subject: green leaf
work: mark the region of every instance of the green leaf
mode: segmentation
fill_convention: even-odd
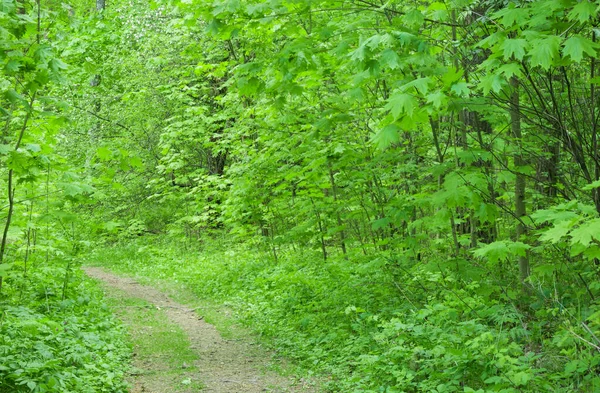
[[[494,222],[498,215],[498,209],[495,204],[481,203],[479,207],[475,213],[476,217],[480,219],[482,222],[486,222],[490,223]]]
[[[531,373],[523,371],[521,371],[514,374],[510,377],[510,379],[515,385],[519,386],[523,386],[527,384],[532,378],[532,377]]]
[[[8,154],[11,150],[12,152],[12,146],[11,146],[7,144],[0,144],[0,154]]]
[[[584,23],[591,19],[596,17],[597,13],[597,5],[594,3],[586,1],[581,1],[576,4],[573,8],[567,15],[568,20],[572,21],[576,20],[580,22],[580,23]]]
[[[539,66],[545,70],[548,70],[552,66],[554,59],[558,57],[560,44],[560,37],[556,36],[551,36],[547,38],[536,40],[532,43],[532,49],[528,52],[531,57],[530,62],[532,66]]]
[[[11,263],[3,263],[1,264],[0,265],[0,277],[5,277],[9,275],[11,268],[12,270],[13,264]]]
[[[541,224],[545,222],[557,223],[568,220],[573,223],[575,223],[581,219],[582,217],[578,214],[570,210],[564,210],[563,206],[560,205],[555,208],[544,210],[538,210],[532,213],[531,216],[537,224]]]
[[[139,168],[143,167],[143,162],[141,158],[137,156],[134,156],[129,158],[129,165],[133,168]]]
[[[455,94],[460,97],[468,97],[470,94],[470,89],[468,83],[464,82],[459,82],[452,85],[451,90]]]
[[[586,247],[590,245],[592,241],[600,241],[600,218],[596,218],[588,221],[582,224],[577,228],[571,231],[570,235],[572,243],[578,243]]]
[[[104,223],[103,223],[102,227],[106,230],[110,232],[114,232],[114,231],[119,229],[123,227],[123,224],[119,222],[112,221],[108,221]]]
[[[398,131],[401,129],[395,124],[390,124],[386,126],[375,135],[372,140],[378,147],[378,148],[383,150],[387,148],[393,144],[399,142],[399,135]]]
[[[600,180],[597,180],[583,187],[582,186],[582,190],[589,191],[600,187]]]
[[[53,53],[52,48],[48,45],[42,45],[38,46],[34,53],[34,56],[37,61],[44,64],[48,63],[49,61],[52,57]]]
[[[490,377],[485,380],[484,379],[484,383],[489,384],[500,384],[504,382],[505,382],[506,378],[505,377],[497,376],[494,376]]]
[[[14,104],[17,104],[28,105],[27,101],[23,96],[13,89],[9,89],[4,94],[8,101]]]
[[[521,69],[521,65],[517,63],[509,63],[501,66],[497,69],[498,73],[503,75],[505,79],[509,80],[510,78],[514,76],[521,77],[523,74]]]
[[[38,144],[30,144],[32,143],[25,145],[25,148],[31,152],[36,153],[41,152],[41,146]]]
[[[502,47],[504,56],[504,60],[508,60],[514,57],[514,59],[521,61],[525,55],[527,46],[527,41],[524,39],[507,39],[503,42]]]
[[[499,75],[495,73],[489,74],[481,78],[479,85],[485,95],[489,95],[490,91],[497,93],[501,91],[503,87],[506,83],[506,80]]]
[[[393,50],[388,48],[384,50],[381,54],[380,59],[380,63],[382,67],[386,67],[392,70],[396,70],[396,69],[400,68],[400,59],[396,52],[396,51]]]
[[[89,194],[93,192],[94,188],[87,184],[79,182],[71,182],[69,183],[61,183],[57,184],[62,188],[64,195],[71,197],[76,197],[76,196]]]
[[[96,154],[99,159],[103,161],[106,161],[112,159],[113,155],[112,151],[109,148],[105,147],[101,147],[96,150]]]
[[[595,57],[597,44],[590,40],[586,38],[581,36],[575,35],[566,40],[562,51],[564,56],[568,56],[576,63],[580,62],[583,58],[584,53],[591,57]]]
[[[531,246],[521,242],[514,242],[506,240],[502,241],[498,241],[484,245],[473,251],[473,253],[476,257],[485,258],[493,263],[517,256],[525,256],[527,251]]]
[[[541,241],[545,241],[550,242],[554,244],[558,243],[560,240],[568,234],[572,227],[572,224],[568,221],[564,221],[557,223],[554,227],[550,229],[545,231],[540,238]]]
[[[437,91],[432,93],[431,93],[426,96],[427,103],[431,103],[434,107],[434,108],[439,109],[447,102],[447,96],[440,90]]]
[[[416,8],[411,8],[409,12],[407,12],[403,19],[404,23],[410,26],[419,26],[424,22],[425,18],[425,17],[421,11],[420,11]]]
[[[5,71],[10,75],[18,72],[21,66],[21,63],[18,61],[14,59],[12,59],[8,61],[5,66]]]
[[[51,59],[49,63],[49,68],[54,72],[58,72],[61,70],[67,69],[68,67],[68,65],[59,59]]]
[[[600,247],[594,244],[589,245],[591,246],[586,247],[586,248],[583,253],[583,255],[587,257],[590,260],[599,259],[600,257]]]
[[[360,62],[364,61],[367,56],[368,51],[367,49],[367,45],[363,42],[360,46],[349,54],[351,60],[358,62]]]
[[[574,373],[577,369],[580,362],[579,360],[573,360],[565,364],[565,373],[569,374]]]
[[[406,91],[413,88],[419,93],[424,95],[427,94],[429,87],[430,78],[428,77],[422,77],[424,78],[419,78],[412,81],[402,86],[401,89],[402,91]]]
[[[372,228],[373,230],[377,230],[385,227],[389,225],[391,222],[390,218],[386,217],[380,219],[372,221]]]
[[[415,99],[412,95],[405,93],[396,93],[391,96],[386,104],[385,109],[390,111],[394,118],[394,119],[398,119],[401,115],[405,114],[411,117],[417,104]]]
[[[530,17],[528,9],[524,8],[517,8],[515,4],[511,2],[508,6],[504,8],[492,15],[492,19],[501,19],[501,24],[505,27],[511,27],[514,25],[522,25],[529,20]]]

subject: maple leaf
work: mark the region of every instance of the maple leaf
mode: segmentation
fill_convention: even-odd
[[[397,119],[403,114],[410,116],[412,116],[417,103],[415,98],[411,95],[406,93],[397,93],[392,95],[389,99],[385,109],[389,110],[395,119]]]
[[[584,53],[592,57],[596,56],[596,50],[597,44],[590,40],[584,37],[577,35],[571,37],[565,41],[564,46],[562,52],[565,57],[568,56],[576,63],[580,62],[583,58]]]

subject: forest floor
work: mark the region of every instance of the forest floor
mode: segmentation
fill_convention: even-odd
[[[282,376],[269,368],[275,360],[273,354],[262,348],[247,337],[223,338],[214,326],[204,321],[199,312],[199,307],[187,306],[173,300],[171,296],[153,286],[142,285],[134,279],[122,277],[97,267],[85,267],[84,270],[88,276],[101,282],[104,286],[108,302],[127,328],[134,346],[133,363],[130,382],[132,386],[131,393],[204,392],[227,393],[282,392],[314,392],[315,388],[290,376]]]

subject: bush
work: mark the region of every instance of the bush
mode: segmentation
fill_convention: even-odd
[[[27,277],[13,276],[5,285],[3,297],[1,301],[2,311],[0,326],[0,393],[32,392],[83,393],[118,393],[127,391],[124,375],[130,351],[125,341],[124,331],[103,302],[101,292],[92,283],[82,280],[81,273],[73,273],[64,300],[62,296],[62,282],[56,278],[65,276],[64,268],[48,267],[37,270]]]

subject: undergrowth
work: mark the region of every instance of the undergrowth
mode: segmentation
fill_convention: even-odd
[[[36,268],[26,275],[15,274],[6,280],[0,299],[0,393],[32,392],[37,393],[53,392],[60,393],[118,393],[127,391],[124,375],[130,352],[122,327],[114,318],[103,300],[101,291],[94,283],[84,280],[80,271],[70,271],[67,276],[63,267],[48,266]],[[68,276],[68,282],[63,281]]]
[[[597,350],[581,341],[585,328],[597,332],[600,320],[596,309],[577,310],[575,303],[559,305],[551,299],[540,295],[537,303],[526,309],[510,299],[506,288],[494,287],[492,280],[459,280],[451,269],[443,269],[441,264],[414,264],[409,270],[398,260],[353,257],[353,264],[342,258],[324,261],[312,252],[281,254],[277,261],[254,245],[235,245],[223,240],[205,242],[200,250],[186,250],[178,244],[155,238],[139,239],[97,249],[87,261],[123,273],[183,284],[199,297],[227,303],[235,310],[237,318],[273,345],[279,353],[293,360],[304,369],[326,377],[329,391],[360,392],[478,392],[600,392],[599,364],[600,356]]]

